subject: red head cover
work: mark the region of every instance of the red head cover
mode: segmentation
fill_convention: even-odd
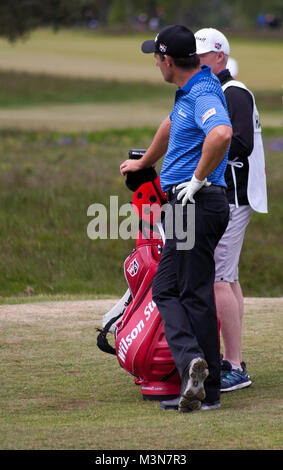
[[[133,199],[133,207],[135,211],[139,217],[151,225],[153,225],[160,221],[161,211],[161,206],[166,202],[167,198],[165,193],[161,189],[159,176],[153,181],[149,181],[143,184],[134,192]]]

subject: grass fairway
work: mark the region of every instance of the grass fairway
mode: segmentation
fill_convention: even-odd
[[[20,305],[0,306],[1,344],[1,362],[6,365],[0,369],[1,392],[0,448],[4,450],[37,449],[63,450],[84,449],[134,449],[138,450],[159,449],[171,450],[218,449],[250,449],[267,450],[282,449],[282,425],[280,403],[280,387],[282,379],[279,366],[281,355],[279,348],[278,326],[282,315],[283,299],[257,299],[245,298],[246,314],[244,324],[243,353],[248,365],[253,384],[247,389],[222,395],[222,406],[219,410],[181,415],[176,412],[164,412],[159,409],[159,403],[144,401],[141,394],[132,377],[119,366],[115,357],[106,354],[97,349],[95,326],[101,326],[102,315],[115,304],[115,300],[48,302]]]
[[[26,71],[36,73],[44,73],[50,75],[92,78],[109,78],[121,81],[145,81],[149,82],[160,81],[158,70],[153,67],[153,59],[151,55],[150,59],[140,52],[140,47],[143,37],[137,36],[124,36],[102,35],[91,32],[82,32],[74,30],[61,31],[56,33],[48,30],[38,30],[30,35],[28,39],[12,44],[5,40],[0,39],[0,61],[2,70]]]
[[[144,39],[149,39],[155,34],[150,32],[146,35],[103,35],[96,32],[73,30],[63,30],[55,34],[48,30],[38,30],[30,35],[27,40],[17,42],[13,45],[3,39],[0,40],[0,62],[2,70],[25,71],[53,75],[91,78],[116,79],[120,81],[141,81],[160,83],[160,72],[154,65],[154,60],[151,54],[142,54],[140,50],[141,44]],[[237,78],[244,81],[248,87],[254,90],[261,89],[268,89],[281,90],[283,71],[283,39],[269,40],[240,38],[231,36],[230,40],[231,50],[231,56],[237,60],[239,65],[239,74]]]
[[[148,102],[135,99],[131,101],[103,103],[48,105],[38,105],[31,107],[27,107],[10,109],[0,108],[0,129],[7,130],[15,129],[25,131],[42,131],[67,132],[93,132],[111,129],[121,129],[153,126],[156,130],[160,124],[171,111],[173,99],[172,91],[168,90],[168,96],[160,98],[152,98],[150,106]],[[282,128],[283,114],[279,106],[274,110],[266,107],[261,114],[261,123],[263,127],[273,127]]]
[[[38,30],[30,35],[27,40],[20,40],[13,45],[0,38],[0,129],[45,130],[68,132],[84,132],[150,126],[158,126],[172,108],[176,86],[165,84],[151,54],[141,54],[140,45],[145,36],[137,35],[103,35],[95,32],[72,30],[55,33],[48,30]],[[282,103],[283,49],[281,40],[270,40],[242,39],[231,36],[231,53],[239,62],[239,74],[236,79],[242,80],[255,93],[257,105],[261,116],[262,126],[282,127],[283,112]]]
[[[155,100],[153,108],[149,108],[148,103],[143,103],[136,101],[121,103],[95,104],[87,104],[52,106],[37,106],[32,108],[16,109],[0,109],[0,129],[17,129],[25,131],[34,131],[85,132],[101,131],[107,129],[120,129],[150,126],[157,128],[169,113],[171,108],[169,99],[163,99],[159,100]],[[281,118],[275,118],[272,112],[272,121],[275,126],[279,124]]]

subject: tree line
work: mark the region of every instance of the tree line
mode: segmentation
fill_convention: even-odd
[[[21,37],[33,29],[44,26],[50,26],[56,30],[65,27],[75,26],[92,28],[117,26],[139,30],[148,29],[157,29],[165,24],[178,23],[201,27],[210,24],[216,27],[235,27],[239,28],[255,26],[260,27],[275,27],[280,28],[283,17],[283,0],[259,0],[255,2],[251,0],[181,0],[177,1],[173,0],[0,0],[0,36],[5,37],[12,41]]]

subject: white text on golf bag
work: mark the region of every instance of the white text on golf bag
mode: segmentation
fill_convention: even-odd
[[[142,318],[138,323],[132,330],[125,338],[123,336],[119,343],[118,352],[118,356],[124,364],[125,362],[127,353],[134,340],[136,339],[143,329],[145,325],[145,323]],[[145,321],[149,320],[152,313],[156,307],[156,303],[152,300],[152,301],[148,303],[144,310]]]

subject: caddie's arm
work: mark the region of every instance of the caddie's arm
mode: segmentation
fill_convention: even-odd
[[[211,174],[214,169],[220,164],[223,159],[231,141],[232,136],[233,132],[231,127],[227,125],[218,125],[211,130],[207,135],[204,141],[202,150],[202,154],[196,169],[195,172],[195,176],[198,180],[202,181]]]
[[[161,124],[158,129],[155,135],[151,144],[140,160],[129,159],[123,162],[120,166],[120,172],[123,177],[129,172],[134,172],[142,169],[143,168],[148,168],[154,165],[166,152],[168,145],[171,127],[171,121],[169,115]]]

